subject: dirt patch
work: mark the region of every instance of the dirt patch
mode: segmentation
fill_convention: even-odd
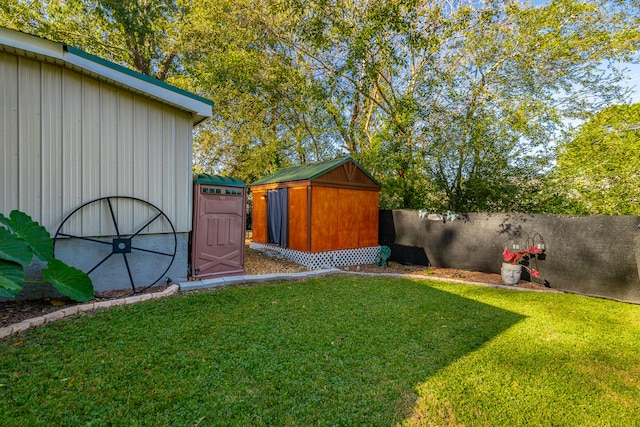
[[[274,256],[269,256],[254,250],[247,247],[245,254],[245,275],[256,275],[276,273],[294,273],[298,272],[309,271],[306,267],[286,259]]]
[[[341,267],[346,271],[356,271],[370,273],[387,273],[421,275],[427,277],[438,277],[491,284],[502,284],[501,275],[454,269],[419,266],[409,266],[391,262],[384,268],[373,265],[368,265]],[[46,314],[78,303],[65,298],[0,302],[0,328]],[[306,267],[285,259],[263,254],[247,247],[245,255],[245,265],[246,275],[255,275],[275,273],[291,273],[309,271]],[[90,302],[97,302],[131,295],[131,290],[115,290],[96,294],[96,298]],[[549,289],[529,282],[521,281],[517,287],[544,290]],[[144,291],[143,293],[157,292],[163,291],[168,286],[163,284],[162,286],[155,286]]]

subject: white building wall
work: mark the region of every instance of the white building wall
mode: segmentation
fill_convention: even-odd
[[[7,206],[18,206],[18,113],[17,108],[18,88],[16,84],[18,80],[17,71],[17,58],[6,55],[1,55],[0,60],[0,136],[2,142],[0,146],[0,212],[5,212]]]
[[[97,80],[58,65],[46,63],[9,53],[0,53],[0,211],[6,215],[13,209],[20,209],[45,226],[52,235],[64,218],[80,205],[100,197],[113,196],[132,196],[149,202],[160,208],[172,221],[177,232],[188,232],[191,228],[191,197],[192,115],[176,108]],[[103,218],[105,212],[87,210],[75,224],[73,232],[86,236],[113,235],[109,218]],[[124,212],[118,212],[118,220],[139,223],[141,211],[135,204]],[[167,232],[171,229],[158,229],[160,222],[147,232]]]

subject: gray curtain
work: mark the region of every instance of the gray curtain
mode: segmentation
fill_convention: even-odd
[[[288,211],[288,189],[284,189],[274,190],[269,190],[267,198],[267,216],[268,242],[276,244],[282,247],[287,247],[287,225],[288,219],[287,215]]]

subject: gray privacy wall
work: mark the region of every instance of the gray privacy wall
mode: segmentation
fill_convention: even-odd
[[[535,237],[537,242],[543,240],[546,247],[544,260],[537,261],[537,268],[544,279],[555,289],[630,302],[640,303],[640,216],[597,216],[575,217],[555,215],[503,214],[458,214],[458,219],[434,221],[414,210],[380,211],[380,244],[390,246],[392,250],[391,259],[400,262],[472,270],[500,274],[503,248],[517,242],[523,249],[529,237]]]

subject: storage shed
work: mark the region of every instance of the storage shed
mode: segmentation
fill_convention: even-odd
[[[7,214],[14,209],[22,210],[44,226],[53,237],[65,219],[73,214],[61,236],[68,238],[56,246],[56,258],[62,248],[70,253],[64,259],[81,268],[100,262],[98,251],[88,251],[78,239],[73,245],[70,236],[81,236],[87,245],[93,242],[115,252],[91,275],[96,290],[130,287],[131,279],[121,260],[142,247],[140,257],[156,255],[174,259],[165,276],[177,282],[186,280],[188,268],[188,238],[192,223],[192,132],[195,125],[211,116],[213,103],[201,97],[63,44],[0,27],[0,212]],[[141,262],[143,276],[157,273],[158,266],[153,262]],[[124,234],[126,229],[135,231],[134,243]]]
[[[242,180],[235,178],[204,174],[198,174],[194,180],[194,198],[193,229],[191,241],[191,251],[190,278],[194,280],[244,274],[246,213],[246,185]]]
[[[352,158],[348,157],[324,162],[285,168],[250,185],[253,196],[253,231],[252,248],[264,247],[279,251],[291,259],[312,268],[327,266],[347,265],[374,262],[378,248],[378,207],[380,184]]]

